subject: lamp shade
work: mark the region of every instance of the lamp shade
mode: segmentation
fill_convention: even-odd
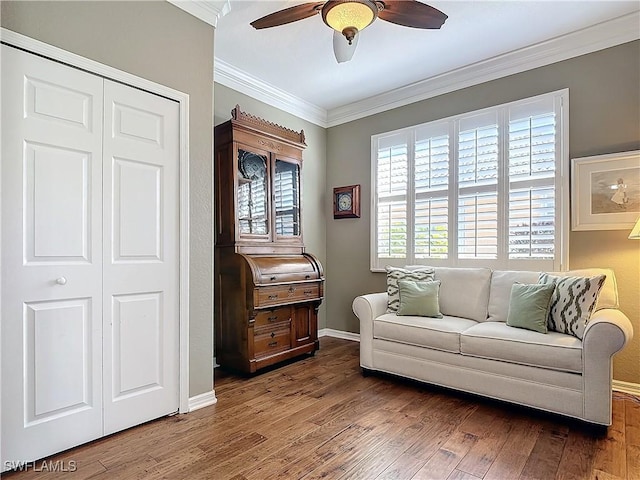
[[[333,35],[333,44],[334,54],[336,59],[338,63],[342,63],[347,62],[351,60],[354,54],[358,41],[359,35],[356,35],[350,43],[345,42],[343,35],[334,30]]]
[[[628,238],[631,239],[635,239],[640,240],[640,218],[638,218],[635,225],[632,230]]]
[[[322,8],[322,17],[324,22],[329,26],[338,32],[342,33],[350,42],[356,33],[365,28],[373,22],[377,16],[378,10],[376,4],[369,0],[328,0]]]

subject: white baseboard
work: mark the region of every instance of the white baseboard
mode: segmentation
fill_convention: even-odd
[[[355,333],[326,328],[318,330],[318,337],[322,337],[326,336],[336,338],[344,339],[359,342],[360,340],[360,335]]]
[[[612,386],[613,390],[629,394],[640,397],[640,384],[615,380],[612,380]]]
[[[189,407],[188,411],[191,412],[217,403],[217,399],[215,395],[215,391],[213,389],[212,391],[203,393],[189,398]]]

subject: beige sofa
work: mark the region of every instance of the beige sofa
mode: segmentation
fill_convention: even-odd
[[[605,269],[580,270],[558,274],[587,276],[604,273],[606,278],[593,313],[586,327],[582,340],[574,336],[551,331],[545,334],[506,325],[511,288],[514,283],[537,283],[539,272],[493,271],[483,268],[436,268],[435,279],[440,280],[439,305],[443,318],[402,316],[387,312],[387,292],[358,296],[353,302],[353,310],[360,321],[360,364],[364,371],[380,371],[552,412],[602,425],[611,425],[611,402],[612,358],[633,337],[631,322],[618,308],[617,287],[613,271]]]

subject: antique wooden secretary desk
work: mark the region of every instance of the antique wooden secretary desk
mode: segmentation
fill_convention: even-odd
[[[306,145],[303,131],[296,132],[243,112],[236,106],[229,121],[215,127],[215,295],[215,353],[217,362],[224,368],[250,373],[283,360],[315,352],[318,348],[317,325],[317,311],[323,299],[324,277],[322,266],[314,256],[305,252],[302,234],[301,185],[302,152]]]

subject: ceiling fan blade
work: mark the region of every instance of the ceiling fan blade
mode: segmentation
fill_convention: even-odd
[[[435,8],[415,0],[385,0],[380,3],[384,3],[384,9],[378,13],[378,17],[389,22],[409,27],[428,29],[439,29],[444,23],[448,16],[442,12]]]
[[[338,63],[343,63],[351,60],[353,56],[358,42],[359,34],[355,35],[350,44],[342,34],[334,30],[333,33],[333,48],[335,57]]]
[[[259,29],[267,28],[282,25],[304,19],[312,16],[318,13],[324,2],[314,2],[310,3],[306,3],[281,10],[273,13],[251,22],[251,24],[254,28]]]

